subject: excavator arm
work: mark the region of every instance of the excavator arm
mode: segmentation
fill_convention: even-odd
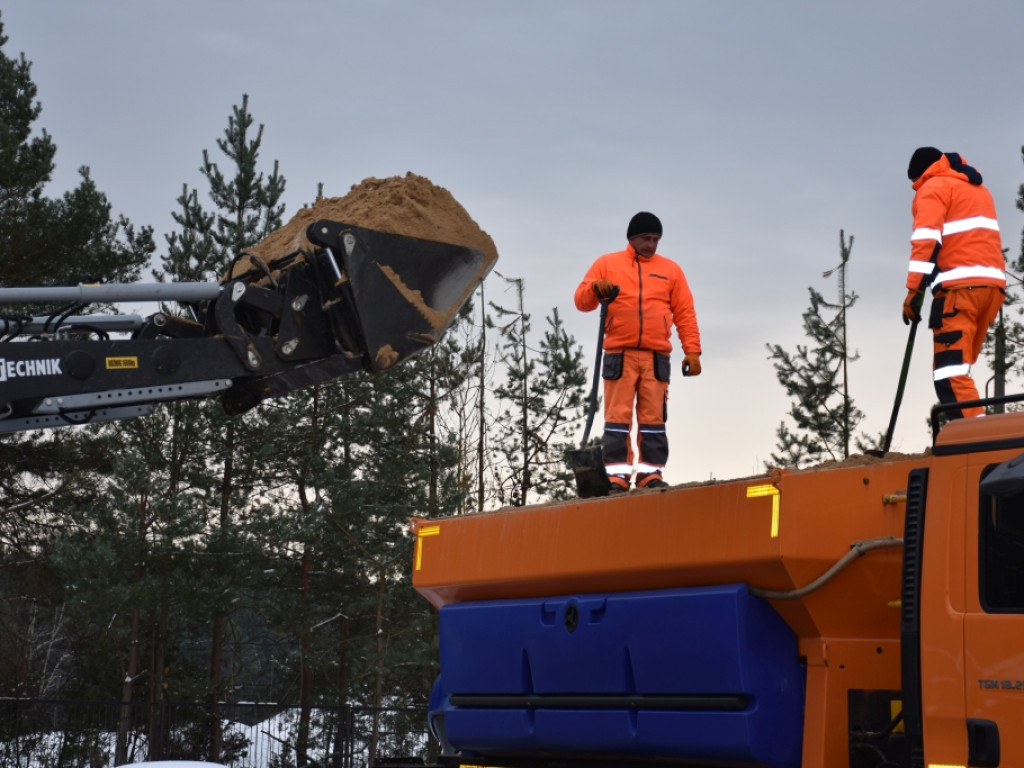
[[[148,414],[155,403],[216,396],[229,414],[241,413],[267,399],[359,371],[381,372],[436,343],[494,262],[477,249],[387,233],[322,219],[308,226],[305,237],[314,246],[266,260],[244,253],[221,282],[82,285],[64,288],[0,288],[0,304],[23,306],[63,304],[66,310],[48,316],[0,318],[0,433],[109,421]],[[89,305],[148,301],[179,304],[182,315],[164,310],[144,318],[140,315],[74,314]]]

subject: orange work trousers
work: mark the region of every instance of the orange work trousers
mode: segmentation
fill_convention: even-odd
[[[984,285],[980,286],[959,286],[935,291],[929,318],[929,326],[933,332],[934,353],[933,360],[933,383],[940,404],[950,404],[978,399],[979,394],[969,369],[977,361],[989,328],[997,317],[1006,293],[997,286]],[[949,418],[970,417],[984,415],[984,409],[980,407],[947,410]]]
[[[660,355],[660,362],[652,350],[628,349],[621,352],[606,352],[603,369],[604,387],[604,418],[603,453],[606,471],[610,475],[629,477],[633,471],[634,452],[631,437],[634,409],[638,426],[636,442],[638,455],[637,476],[659,471],[667,464],[668,446],[665,425],[667,417],[667,406],[670,365],[667,355]]]

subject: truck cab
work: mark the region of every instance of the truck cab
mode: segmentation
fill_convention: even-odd
[[[904,671],[905,687],[920,690],[921,743],[928,763],[983,766],[1014,765],[1024,762],[1024,657],[1024,497],[1024,464],[1020,436],[1024,427],[1024,413],[1012,413],[952,423],[940,433],[933,450],[935,457],[932,466],[913,472],[910,481],[922,487],[922,497],[907,505],[908,524],[920,532],[917,586],[912,573],[906,573],[905,594],[918,597],[918,616],[907,614],[909,668]],[[920,652],[916,676],[912,651],[915,638]]]

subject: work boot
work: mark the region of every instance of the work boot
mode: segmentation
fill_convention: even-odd
[[[668,483],[663,480],[660,470],[655,472],[643,473],[637,476],[636,486],[638,489],[661,488],[668,487]]]
[[[609,475],[610,488],[608,493],[613,494],[623,493],[629,491],[629,477],[622,475]]]

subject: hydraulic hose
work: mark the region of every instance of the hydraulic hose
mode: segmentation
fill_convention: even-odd
[[[882,537],[874,539],[854,542],[849,551],[838,560],[823,574],[805,586],[786,591],[770,590],[754,587],[749,587],[749,593],[772,600],[787,600],[802,597],[819,588],[829,581],[851,563],[868,552],[877,549],[891,548],[903,545],[903,539],[899,537]]]

